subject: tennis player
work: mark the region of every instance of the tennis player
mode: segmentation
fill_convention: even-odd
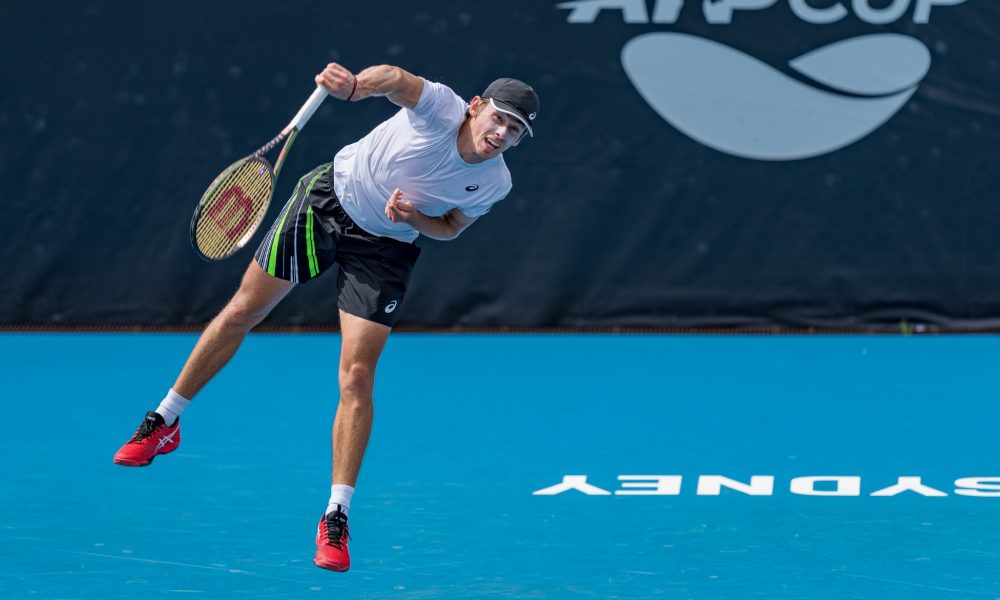
[[[258,249],[233,298],[204,330],[172,388],[155,411],[149,412],[133,437],[115,454],[114,463],[127,466],[148,466],[155,456],[175,451],[180,444],[179,417],[190,401],[231,358],[245,337],[297,284],[310,281],[338,265],[337,290],[342,342],[338,376],[340,397],[333,426],[333,459],[331,496],[317,530],[315,565],[342,572],[350,567],[347,516],[372,426],[374,374],[377,362],[398,315],[420,249],[412,243],[421,234],[440,240],[452,240],[509,193],[513,184],[502,154],[530,135],[540,102],[532,87],[516,79],[498,79],[468,103],[442,83],[431,82],[395,66],[381,65],[367,68],[356,75],[333,62],[314,78],[334,97],[347,102],[382,96],[402,109],[358,141],[341,149],[332,160],[304,176]]]

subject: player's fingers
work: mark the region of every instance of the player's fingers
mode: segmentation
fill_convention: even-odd
[[[325,72],[316,77],[316,84],[325,87],[333,96],[339,97],[340,86],[332,76]]]
[[[340,68],[336,63],[330,63],[323,69],[319,75],[327,82],[333,82],[337,73]]]
[[[331,63],[316,77],[316,83],[324,87],[335,97],[344,101],[350,95],[354,88],[354,75],[348,70],[336,63]]]

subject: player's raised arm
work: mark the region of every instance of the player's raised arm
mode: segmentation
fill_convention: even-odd
[[[411,109],[416,106],[423,89],[423,79],[399,67],[388,65],[380,65],[369,67],[354,75],[337,63],[330,63],[316,78],[316,83],[327,88],[332,95],[342,100],[357,101],[365,98],[383,96],[400,107]]]

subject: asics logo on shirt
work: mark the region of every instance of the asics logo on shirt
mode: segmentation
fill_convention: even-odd
[[[384,309],[386,313],[391,313],[396,309],[397,305],[397,301],[395,300],[391,302]]]
[[[474,184],[475,185],[469,185],[464,189],[468,192],[473,192],[479,189],[479,186]]]

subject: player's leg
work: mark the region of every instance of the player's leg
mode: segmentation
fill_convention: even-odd
[[[266,317],[295,284],[267,274],[255,262],[251,262],[235,295],[202,333],[172,389],[156,411],[149,411],[133,437],[119,449],[114,458],[114,463],[126,466],[147,466],[158,454],[166,454],[176,449],[180,444],[179,414],[194,395],[228,363],[250,330]]]
[[[342,348],[339,370],[340,399],[333,429],[333,468],[330,500],[318,528],[314,563],[323,568],[342,571],[349,569],[347,517],[356,482],[372,427],[373,413],[372,398],[376,365],[390,331],[399,315],[399,309],[420,250],[413,244],[374,235],[357,225],[341,207],[328,177],[316,181],[317,189],[331,188],[322,199],[313,205],[316,221],[332,239],[338,266],[338,300],[342,337]]]
[[[332,483],[354,487],[356,482],[371,430],[373,418],[373,391],[376,364],[391,330],[387,326],[352,315],[340,310],[342,345],[339,369],[340,397],[333,428],[333,462]]]
[[[148,465],[154,456],[174,450],[179,442],[178,417],[193,397],[232,357],[248,332],[265,317],[296,284],[320,275],[320,266],[331,266],[335,258],[333,252],[318,252],[311,224],[312,182],[331,169],[329,165],[323,165],[302,178],[276,221],[262,241],[255,255],[255,260],[246,271],[239,289],[227,305],[203,332],[174,385],[154,412],[150,412],[132,439],[116,453],[114,462],[128,466]]]
[[[339,382],[340,396],[332,433],[333,458],[331,498],[317,533],[317,552],[313,562],[319,567],[345,572],[349,567],[347,512],[370,435],[373,421],[373,393],[376,364],[391,330],[388,326],[361,318],[341,310],[340,319],[342,342],[339,369]]]

